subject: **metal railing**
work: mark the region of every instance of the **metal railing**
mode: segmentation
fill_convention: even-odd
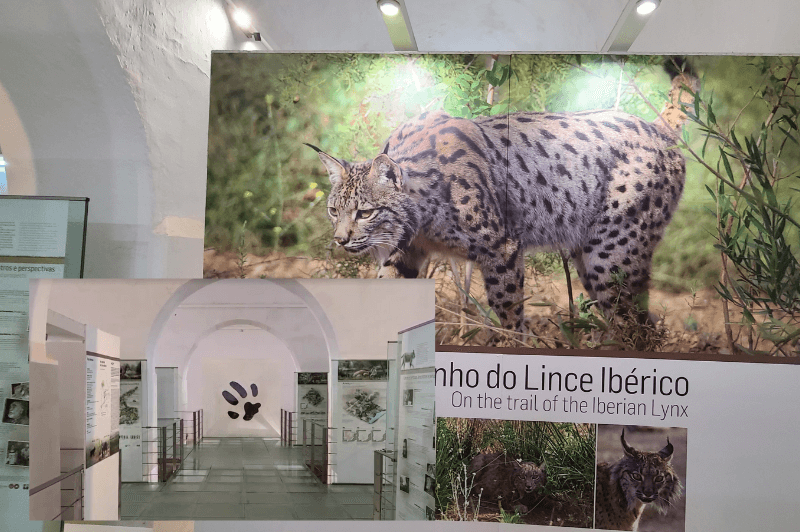
[[[179,470],[184,458],[184,420],[179,418],[160,418],[156,427],[142,427],[143,435],[143,467],[146,473],[145,478],[149,481],[153,480],[153,468],[157,471],[156,476],[158,482],[162,483],[166,482]]]
[[[396,475],[397,455],[396,451],[389,451],[385,450],[374,450],[374,480],[373,503],[373,520],[394,520],[396,511],[396,496],[395,483]]]
[[[183,436],[181,442],[187,449],[190,445],[192,450],[202,441],[203,435],[203,409],[197,410],[185,410],[176,411],[180,414],[180,418],[183,422],[184,427]],[[188,454],[188,450],[183,454]]]
[[[294,446],[297,442],[297,413],[281,409],[280,428],[280,434],[281,444],[287,446]]]
[[[330,457],[331,454],[330,449],[330,434],[334,433],[335,429],[326,425],[323,421],[303,419],[303,444],[305,460],[306,465],[317,478],[319,478],[325,485],[330,483],[329,471]]]
[[[56,485],[60,485],[60,512],[48,520],[53,521],[73,520],[75,521],[84,519],[84,465],[82,464],[66,472],[51,480],[30,489],[29,492],[29,497],[41,492]],[[66,487],[61,484],[68,480]]]

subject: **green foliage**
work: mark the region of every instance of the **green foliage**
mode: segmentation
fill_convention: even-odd
[[[687,110],[704,139],[701,149],[691,153],[716,179],[716,184],[705,187],[715,204],[717,248],[722,254],[724,271],[716,290],[726,303],[738,308],[742,315],[735,336],[730,323],[725,324],[731,351],[781,353],[787,356],[800,337],[800,272],[798,219],[796,215],[797,189],[792,186],[800,176],[800,135],[797,124],[800,119],[800,101],[797,58],[754,58],[750,66],[762,75],[752,95],[767,104],[756,123],[745,128],[737,119],[750,104],[746,102],[735,120],[722,122],[718,108],[719,98],[698,96],[692,109]],[[746,337],[747,345],[740,343]]]
[[[436,466],[437,482],[436,499],[438,508],[443,511],[454,504],[452,484],[462,482],[466,468],[473,457],[481,452],[505,452],[510,458],[546,464],[548,481],[544,493],[551,494],[558,493],[591,494],[594,480],[595,433],[593,424],[581,424],[486,420],[442,418],[437,420],[437,459]]]
[[[523,524],[522,516],[516,510],[512,513],[510,512],[506,512],[500,505],[500,516],[498,520],[503,523],[512,524]]]

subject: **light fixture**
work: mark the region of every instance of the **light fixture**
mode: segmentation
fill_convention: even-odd
[[[247,31],[252,27],[252,19],[249,13],[243,9],[238,7],[233,10],[232,15],[233,20],[236,25],[241,29]]]
[[[660,4],[660,0],[638,0],[636,6],[636,10],[638,14],[643,15],[647,15],[653,12]]]
[[[396,0],[378,0],[377,4],[379,8],[384,15],[392,17],[397,15],[400,11],[400,3]]]

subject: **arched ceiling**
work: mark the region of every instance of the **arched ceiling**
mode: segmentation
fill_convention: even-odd
[[[324,313],[320,311],[313,296],[292,280],[267,281],[259,280],[190,281],[194,291],[168,303],[151,330],[153,361],[154,366],[184,367],[198,343],[221,327],[241,323],[261,328],[271,333],[283,342],[292,353],[299,370],[306,371],[328,371],[329,347],[337,345],[333,329]]]

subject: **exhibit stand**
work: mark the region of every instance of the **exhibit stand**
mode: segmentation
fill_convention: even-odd
[[[49,310],[47,326],[47,351],[54,364],[31,362],[31,383],[35,416],[31,425],[33,459],[31,477],[37,480],[31,491],[30,518],[36,520],[51,520],[58,516],[62,519],[77,520],[119,520],[120,450],[120,339],[92,326],[81,324]]]
[[[387,387],[389,375],[388,360],[333,360],[331,373],[332,423],[333,431],[330,447],[330,454],[335,456],[335,462],[331,464],[331,482],[336,483],[353,483],[368,484],[373,482],[373,452],[385,446],[386,436]]]
[[[125,360],[120,362],[119,419],[119,445],[122,452],[122,482],[143,482],[145,475],[143,468],[142,430],[146,409],[144,404],[147,396],[145,375],[147,370],[147,360]]]
[[[302,431],[306,421],[317,421],[326,424],[328,417],[328,373],[320,372],[296,372],[295,376],[296,390],[296,423],[291,423],[296,426],[291,428],[292,440],[294,444],[302,443]]]
[[[397,459],[395,488],[396,492],[396,520],[433,520],[435,507],[434,494],[436,478],[435,473],[436,454],[435,445],[434,375],[435,359],[435,323],[431,321],[401,332],[399,336],[398,352],[399,386],[399,409],[397,426],[396,455]]]
[[[2,421],[0,425],[0,512],[8,526],[18,531],[41,530],[41,524],[30,522],[28,518],[28,490],[31,482],[29,471],[30,454],[29,421],[32,408],[30,398],[28,318],[29,314],[29,279],[42,278],[77,278],[82,276],[88,203],[88,198],[13,196],[0,195],[0,310],[0,385],[0,400],[2,404]]]

